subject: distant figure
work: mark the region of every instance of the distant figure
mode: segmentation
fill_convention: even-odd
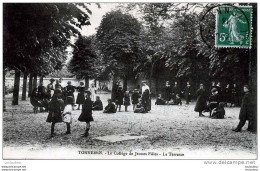
[[[166,98],[164,98],[166,102],[167,105],[171,99],[171,87],[168,80],[167,82],[166,80],[166,84],[164,88],[164,97]]]
[[[124,101],[125,111],[128,111],[127,108],[130,104],[130,98],[129,91],[126,91],[124,95]]]
[[[156,100],[155,105],[166,105],[166,101],[162,99],[162,95],[160,94],[159,94]]]
[[[89,89],[89,90],[91,94],[90,98],[91,98],[92,101],[94,101],[96,94],[96,90],[97,90],[94,83],[92,83],[90,88]]]
[[[256,130],[255,125],[256,111],[256,107],[248,86],[246,84],[244,87],[244,92],[245,94],[242,100],[242,102],[239,115],[239,119],[240,121],[236,129],[233,129],[233,131],[237,132],[241,132],[242,127],[244,126],[247,120],[248,120],[248,131],[255,132]]]
[[[175,82],[174,87],[173,85],[171,94],[173,101],[175,99],[177,94],[179,94],[180,96],[181,91],[180,93],[180,89],[177,82]]]
[[[239,106],[238,93],[238,89],[236,84],[233,84],[233,86],[231,90],[231,95],[232,93],[231,97],[232,96],[231,104],[231,108],[233,105],[234,107]]]
[[[225,109],[224,108],[225,104],[222,102],[220,102],[217,108],[213,109],[211,118],[214,119],[224,119],[225,113]]]
[[[136,105],[139,101],[140,96],[139,91],[138,89],[135,89],[132,95],[132,98],[133,110],[135,109]]]
[[[94,121],[93,117],[92,116],[92,102],[90,98],[91,94],[90,90],[89,92],[88,90],[86,93],[86,98],[84,103],[82,107],[82,112],[79,117],[78,120],[81,122],[86,122],[86,129],[84,134],[83,135],[84,137],[88,137],[89,135],[90,126],[90,122]]]
[[[138,102],[134,111],[134,113],[145,113],[148,111],[146,111],[144,106],[141,104],[143,104],[141,99],[140,98],[139,103]]]
[[[148,89],[146,89],[142,96],[142,105],[147,113],[149,111],[151,110],[151,106],[150,93]]]
[[[62,87],[59,80],[56,80],[55,89],[59,89],[58,88],[62,89]]]
[[[219,96],[217,88],[213,88],[211,91],[212,94],[211,95],[209,98],[209,105],[208,103],[207,108],[206,111],[207,109],[210,113],[210,117],[211,116],[212,110],[218,106],[220,102],[220,96]]]
[[[147,112],[151,110],[151,104],[150,89],[149,87],[146,83],[146,81],[143,81],[142,84],[143,84],[142,87],[142,104],[144,107],[146,111]]]
[[[47,91],[49,99],[51,99],[52,95],[53,97],[54,92],[54,88],[53,83],[56,81],[52,78],[51,77],[50,82],[47,86]]]
[[[197,97],[197,103],[196,101],[195,109],[193,109],[197,112],[199,112],[199,116],[201,117],[205,115],[201,114],[203,113],[201,112],[207,108],[207,97],[208,99],[206,91],[204,88],[204,85],[202,84],[200,84],[200,88],[198,89],[196,93]]]
[[[80,105],[83,105],[85,100],[84,91],[85,93],[85,87],[83,82],[80,82],[80,86],[77,87],[78,93],[76,101],[76,104],[78,104],[78,106],[77,110],[80,110]]]
[[[105,108],[104,112],[102,113],[116,113],[116,108],[111,99],[108,99],[108,104]]]
[[[97,111],[102,110],[103,110],[103,106],[102,101],[101,101],[99,96],[96,96],[96,100],[93,104],[93,108],[92,109]]]
[[[116,111],[118,108],[119,113],[121,110],[121,105],[123,105],[123,102],[124,94],[121,86],[120,86],[117,91],[116,94]]]
[[[73,106],[75,103],[75,99],[74,95],[75,89],[73,85],[71,85],[71,81],[69,81],[67,82],[66,91],[66,97],[70,96],[73,97]]]
[[[172,102],[169,102],[169,105],[182,105],[182,102],[179,94],[176,94],[176,95]]]
[[[184,90],[185,97],[186,101],[186,105],[187,103],[188,105],[191,100],[192,92],[191,87],[188,81],[187,84],[187,85],[185,89]]]

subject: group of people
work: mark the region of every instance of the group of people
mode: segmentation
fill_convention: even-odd
[[[76,87],[72,86],[70,80],[67,87],[62,88],[59,82],[57,81],[53,89],[53,79],[51,79],[47,87],[47,94],[51,99],[48,105],[48,109],[49,113],[46,122],[51,122],[51,136],[52,138],[55,134],[54,130],[56,122],[57,123],[65,122],[67,126],[66,134],[71,134],[72,112],[74,109],[74,93],[76,88],[78,92],[76,103],[78,104],[78,110],[80,110],[80,105],[82,105],[82,110],[80,115],[78,121],[82,122],[86,122],[86,129],[83,135],[85,137],[89,136],[90,122],[94,121],[92,114],[92,111],[99,110],[103,110],[103,104],[99,96],[95,96],[95,91],[91,92],[91,89],[86,91],[83,82],[80,82],[80,86]],[[132,99],[133,109],[135,113],[145,113],[151,110],[150,95],[150,90],[148,85],[146,85],[146,82],[143,82],[141,93],[136,88],[132,95]],[[121,111],[121,105],[125,104],[125,111],[127,111],[127,108],[130,104],[130,96],[129,91],[123,92],[122,88],[119,84],[116,93],[115,100],[108,99],[108,105],[104,109],[103,113],[116,113],[117,110]],[[95,97],[96,101],[92,101]]]
[[[239,98],[240,94],[237,85],[234,83],[232,87],[228,83],[225,88],[222,88],[219,81],[216,85],[213,81],[210,90],[210,95],[202,83],[196,93],[192,93],[191,85],[188,81],[186,86],[182,91],[179,86],[177,82],[175,82],[173,87],[170,86],[169,81],[166,81],[166,84],[164,88],[164,97],[160,93],[158,96],[155,103],[157,105],[182,105],[182,103],[180,95],[183,95],[188,105],[191,100],[191,97],[194,96],[197,98],[196,103],[194,110],[199,113],[199,117],[206,117],[202,114],[209,111],[209,117],[213,119],[224,119],[225,113],[225,107],[228,103],[232,104],[229,106],[239,106]],[[248,131],[252,132],[256,131],[256,107],[255,100],[252,100],[252,95],[248,86],[246,84],[243,88],[244,94],[242,101],[241,106],[239,117],[240,121],[236,129],[232,130],[236,132],[240,132],[242,127],[243,127],[248,119]]]
[[[190,103],[192,98],[197,96],[196,92],[194,93],[193,94],[193,89],[188,81],[185,87],[186,88],[181,88],[176,81],[173,86],[171,86],[169,81],[166,81],[166,83],[163,90],[163,94],[159,94],[157,100],[156,104],[159,105],[182,105],[181,97],[185,98],[186,104]],[[240,94],[238,88],[236,84],[233,84],[233,86],[230,86],[230,84],[227,84],[225,88],[222,87],[219,81],[215,86],[215,82],[212,82],[211,91],[213,89],[212,88],[216,88],[218,90],[218,94],[220,99],[224,104],[226,107],[228,103],[232,104],[229,106],[239,106],[239,98]]]
[[[51,136],[55,136],[54,129],[56,123],[64,122],[67,126],[67,130],[66,134],[70,134],[71,132],[70,124],[72,123],[72,119],[71,115],[74,108],[75,102],[74,93],[76,89],[78,92],[76,103],[78,106],[79,111],[82,104],[82,110],[78,120],[81,122],[86,122],[86,129],[83,136],[87,137],[89,134],[90,122],[94,121],[92,115],[92,111],[98,110],[103,111],[103,104],[99,96],[95,96],[95,88],[93,85],[87,90],[85,90],[84,82],[80,82],[80,86],[76,87],[72,85],[70,81],[68,81],[67,86],[62,88],[59,79],[54,86],[53,84],[55,80],[51,79],[47,87],[47,91],[45,91],[43,86],[39,86],[37,91],[34,91],[39,99],[48,99],[42,101],[43,105],[49,112],[48,116],[46,121],[51,123]],[[137,87],[131,94],[131,98],[129,90],[124,92],[119,82],[116,84],[115,95],[113,99],[108,99],[108,104],[104,109],[103,113],[116,113],[117,111],[121,111],[121,106],[125,105],[125,111],[128,111],[128,106],[133,104],[133,111],[136,113],[148,113],[151,109],[151,98],[149,86],[143,80],[141,88]],[[225,103],[220,93],[221,89],[217,86],[213,86],[211,89],[211,95],[209,96],[202,83],[196,93],[197,100],[194,110],[199,113],[199,117],[204,117],[203,112],[210,112],[210,118],[217,119],[223,119],[225,115]],[[255,122],[256,124],[254,106],[248,86],[244,86],[244,90],[245,94],[242,103],[239,117],[240,121],[236,129],[233,130],[236,132],[240,132],[242,127],[243,127],[248,119],[249,121],[248,131],[256,131]],[[181,92],[176,82],[174,86],[171,88],[167,80],[165,88],[165,95],[163,100],[162,95],[159,95],[155,103],[157,105],[182,105],[180,94]],[[184,94],[186,100],[186,104],[189,104],[191,95],[190,84],[187,82],[187,86],[184,90]]]
[[[223,98],[222,99],[219,93],[220,90],[216,87],[211,88],[211,94],[209,98],[209,102],[207,105],[207,101],[208,97],[205,89],[204,88],[203,84],[200,84],[200,88],[197,91],[197,100],[194,111],[199,112],[199,116],[203,117],[203,112],[209,112],[210,114],[209,116],[213,119],[224,119],[225,113],[225,102],[222,102]],[[248,128],[247,130],[251,132],[256,132],[256,103],[250,91],[250,89],[248,85],[244,85],[243,89],[244,93],[244,94],[239,115],[239,119],[240,121],[236,128],[232,130],[236,132],[241,132],[242,127],[244,126],[247,120],[248,120]]]
[[[138,85],[133,91],[131,97],[130,96],[130,92],[128,91],[123,92],[122,86],[120,86],[120,82],[117,82],[115,90],[115,95],[113,100],[110,100],[110,104],[113,101],[115,102],[116,106],[114,111],[117,111],[117,108],[120,113],[121,109],[121,106],[124,105],[125,107],[125,111],[128,111],[128,106],[131,105],[131,101],[133,105],[133,111],[136,113],[146,113],[150,111],[151,109],[151,102],[150,89],[148,85],[147,86],[146,81],[143,81],[142,84],[142,88],[140,89]],[[107,111],[104,112],[108,113]]]

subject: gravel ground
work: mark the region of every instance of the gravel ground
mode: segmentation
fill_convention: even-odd
[[[80,137],[83,132],[84,134],[85,124],[77,121],[80,110],[73,111],[72,135],[65,135],[67,125],[60,123],[55,128],[57,135],[50,139],[50,123],[46,123],[47,113],[42,113],[34,114],[29,101],[20,102],[19,106],[11,106],[11,97],[7,95],[7,112],[3,112],[3,156],[7,159],[49,159],[53,158],[64,159],[87,159],[102,158],[111,159],[115,158],[128,159],[150,158],[157,159],[161,158],[166,159],[255,159],[257,156],[257,135],[246,131],[247,126],[246,124],[241,133],[236,133],[230,130],[239,123],[238,117],[240,108],[226,108],[226,117],[222,120],[211,119],[207,117],[198,117],[198,113],[194,112],[195,101],[189,105],[175,106],[155,106],[153,99],[151,112],[146,114],[137,114],[132,112],[132,106],[128,107],[130,112],[125,112],[122,106],[123,112],[118,112],[114,114],[103,114],[102,111],[94,111],[93,116],[95,121],[91,123],[90,137],[86,138]],[[95,137],[132,132],[148,136],[147,138],[117,142],[114,143],[95,140]],[[103,155],[79,155],[79,151],[101,151]],[[123,155],[124,151],[128,153],[131,151],[146,154],[135,156]],[[107,104],[106,99],[111,95],[107,94],[100,94],[104,106]],[[157,157],[155,154],[145,155],[149,152],[158,153]],[[170,152],[174,153],[175,155],[171,157]],[[110,151],[114,155],[107,155]],[[208,117],[208,112],[204,114]],[[180,156],[176,156],[176,154],[181,154]],[[168,154],[166,157],[164,153]]]

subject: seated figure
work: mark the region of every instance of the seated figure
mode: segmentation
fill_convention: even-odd
[[[114,104],[111,99],[108,99],[108,105],[106,106],[104,111],[102,112],[105,113],[116,113],[116,108]]]
[[[162,99],[162,95],[160,94],[159,94],[156,100],[155,105],[166,105],[166,101]]]
[[[103,110],[103,106],[102,101],[101,101],[99,96],[96,96],[96,100],[93,104],[92,110],[97,110],[95,111]]]

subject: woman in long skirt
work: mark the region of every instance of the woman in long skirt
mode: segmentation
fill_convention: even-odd
[[[201,117],[205,115],[202,114],[202,111],[206,109],[207,105],[207,94],[204,88],[203,84],[200,84],[200,88],[197,91],[197,100],[196,105],[194,110],[197,112],[199,112],[199,116]]]

